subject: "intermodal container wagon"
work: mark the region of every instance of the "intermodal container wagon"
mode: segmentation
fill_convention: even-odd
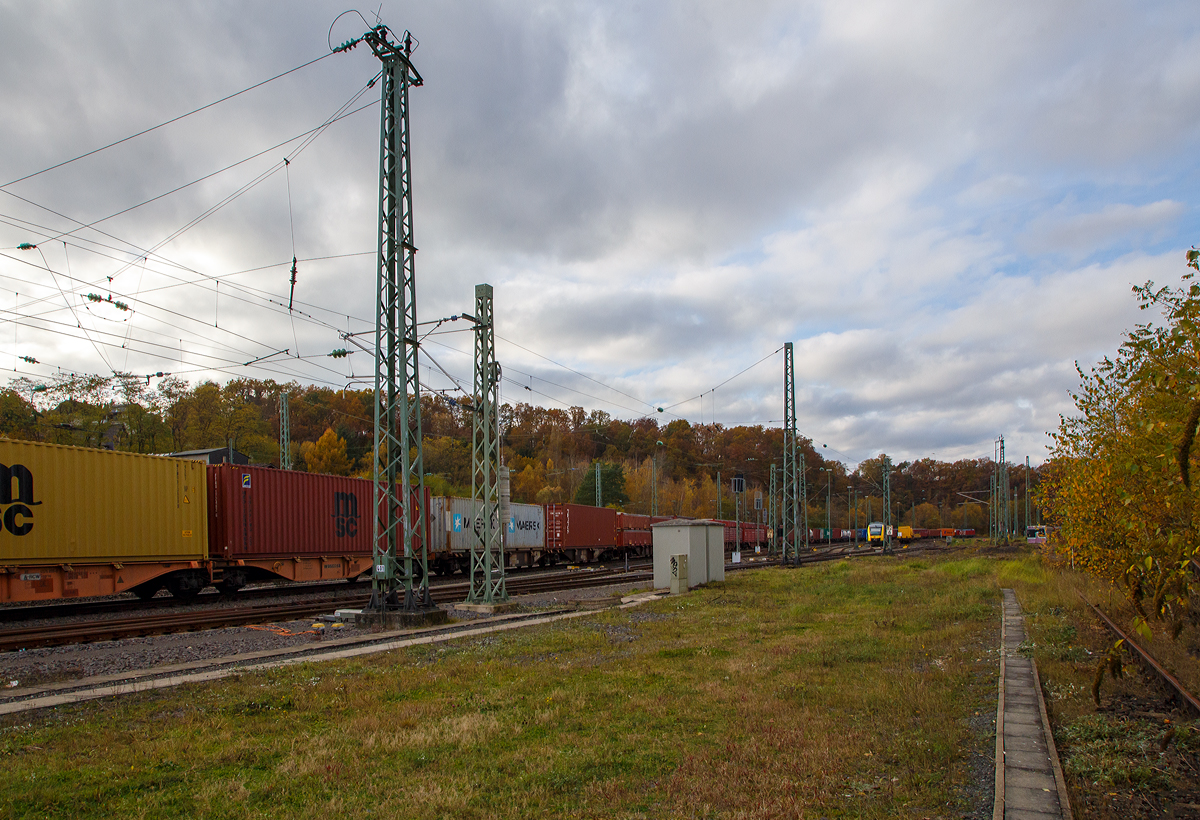
[[[352,578],[370,569],[373,546],[372,501],[375,483],[364,479],[242,465],[221,464],[207,466],[210,557],[214,560],[213,578],[226,589],[235,589],[254,579],[275,578],[301,581]]]
[[[508,549],[543,549],[545,542],[545,511],[542,505],[535,504],[514,503],[510,505],[510,518],[508,524],[507,545]]]
[[[203,463],[153,456],[24,441],[0,440],[0,504],[3,526],[0,535],[0,601],[26,601],[121,593],[180,570],[199,570],[207,556],[206,491]]]
[[[614,510],[570,503],[553,503],[546,505],[546,546],[548,550],[562,552],[567,559],[585,561],[598,557],[601,552],[614,548],[617,544],[617,512]]]
[[[443,501],[442,526],[446,536],[445,548],[453,554],[469,556],[471,549],[479,544],[485,523],[473,499],[457,497],[445,497]],[[498,509],[494,509],[492,515],[492,526],[497,529],[500,525]]]
[[[624,548],[643,547],[648,547],[652,545],[651,516],[647,515],[619,512],[617,517],[618,537],[618,545]]]
[[[438,542],[438,549],[444,548],[456,553],[469,553],[473,545],[480,543],[479,539],[484,527],[484,521],[475,502],[471,499],[455,497],[438,497],[431,500],[431,519],[438,518],[435,542],[439,535],[445,542]],[[505,524],[505,543],[510,549],[541,549],[544,544],[544,512],[542,506],[520,503],[510,503],[509,519]],[[498,508],[493,513],[493,527],[500,527]]]
[[[469,558],[473,544],[480,544],[479,535],[483,527],[483,520],[476,512],[476,505],[472,499],[439,496],[430,499],[431,553],[436,571],[440,574],[450,574],[456,569],[469,572]],[[511,567],[528,566],[537,561],[544,549],[545,527],[545,515],[542,505],[512,503],[504,533],[507,565]],[[498,512],[492,523],[499,527]]]

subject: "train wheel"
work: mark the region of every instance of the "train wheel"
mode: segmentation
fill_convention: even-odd
[[[220,593],[228,595],[234,594],[241,588],[247,584],[248,580],[247,573],[243,570],[236,570],[232,571],[226,571],[223,578],[216,586]]]
[[[148,600],[154,597],[162,586],[158,584],[149,583],[134,587],[131,591],[141,600]]]
[[[174,598],[187,599],[194,598],[202,589],[204,585],[203,581],[197,576],[187,575],[181,575],[168,578],[166,584],[168,590]]]

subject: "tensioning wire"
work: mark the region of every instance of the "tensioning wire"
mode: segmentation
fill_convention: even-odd
[[[75,229],[48,238],[59,239],[65,236],[75,235],[78,231],[93,229],[99,224],[152,203],[193,186],[253,160],[325,128],[329,125],[375,106],[375,101],[336,117],[332,122],[327,122],[292,137],[231,164],[143,201],[88,223],[82,223],[44,207],[39,204],[8,191],[0,190],[13,197],[54,214],[78,223]],[[102,231],[97,230],[101,235],[109,237],[117,241],[123,241],[118,238]]]
[[[321,61],[333,53],[322,55],[282,73],[171,119],[80,155],[18,178],[0,185],[0,190],[20,182],[27,180],[129,141],[174,123],[227,101]]]

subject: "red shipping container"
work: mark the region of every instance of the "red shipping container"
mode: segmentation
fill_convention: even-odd
[[[240,465],[221,464],[208,466],[209,543],[211,558],[237,559],[303,556],[371,555],[373,534],[372,512],[373,482],[362,479]]]
[[[623,513],[618,513],[618,523],[619,545],[623,547],[648,546],[652,545],[651,522],[651,517],[646,515]]]
[[[306,555],[371,555],[373,550],[372,498],[374,482],[364,479],[242,465],[220,464],[207,467],[210,557],[232,559],[256,557]],[[423,530],[428,533],[429,521]]]
[[[548,549],[611,547],[617,545],[617,512],[614,510],[570,503],[554,503],[546,505],[546,545]]]

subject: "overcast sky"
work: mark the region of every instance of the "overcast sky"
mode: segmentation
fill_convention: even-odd
[[[1082,367],[1116,351],[1125,329],[1142,320],[1130,285],[1179,282],[1186,249],[1195,242],[1200,122],[1200,6],[1193,2],[676,2],[388,2],[380,16],[398,34],[409,28],[420,43],[413,60],[426,82],[410,96],[419,321],[472,310],[475,283],[494,285],[504,400],[605,410],[615,416],[781,425],[783,342],[795,342],[799,430],[848,463],[886,451],[896,459],[986,457],[1004,434],[1010,460],[1040,462]],[[374,369],[367,353],[329,359],[343,332],[373,329],[379,142],[378,62],[365,46],[335,55],[192,116],[45,173],[20,179],[186,113],[319,57],[366,28],[344,5],[324,2],[0,2],[0,368],[36,379],[56,372],[178,374],[193,381],[244,376],[365,387]],[[461,331],[427,338],[426,353],[469,386],[471,335]],[[306,143],[300,138],[346,106],[359,110]],[[454,386],[430,364],[420,377],[433,390]],[[287,311],[291,257],[299,257],[294,312]],[[88,301],[89,292],[131,307]]]

